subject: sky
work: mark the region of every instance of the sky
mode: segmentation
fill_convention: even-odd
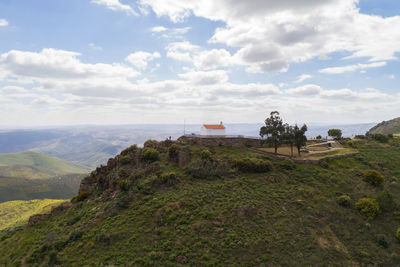
[[[31,126],[97,124],[177,123],[216,123],[222,121],[229,123],[252,123],[264,121],[271,111],[278,110],[287,123],[311,123],[342,124],[376,122],[400,117],[399,63],[400,49],[400,2],[396,0],[251,0],[200,0],[196,1],[178,0],[1,0],[0,5],[0,126]]]

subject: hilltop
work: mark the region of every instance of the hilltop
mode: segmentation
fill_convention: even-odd
[[[25,265],[96,266],[102,265],[125,266],[207,266],[274,266],[278,265],[291,266],[364,266],[368,265],[387,266],[396,266],[400,260],[400,245],[395,236],[400,223],[399,204],[400,198],[400,139],[391,139],[387,144],[365,139],[348,141],[344,146],[359,150],[358,154],[323,160],[316,164],[296,164],[289,159],[282,159],[248,150],[248,145],[234,147],[223,144],[204,145],[199,142],[166,142],[147,141],[144,149],[133,146],[126,149],[119,155],[94,171],[82,181],[79,192],[72,204],[59,207],[49,216],[33,216],[28,227],[22,230],[0,233],[0,265],[15,266]],[[370,170],[377,171],[378,180],[371,180]]]
[[[370,134],[400,134],[400,117],[388,121],[384,121],[371,128],[368,132]]]
[[[80,166],[77,164],[36,152],[30,151],[23,152],[4,154],[0,154],[0,176],[11,177],[16,177],[30,179],[43,179],[70,174],[82,174],[88,172],[88,168]]]

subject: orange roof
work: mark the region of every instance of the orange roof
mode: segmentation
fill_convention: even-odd
[[[211,129],[225,129],[225,126],[221,124],[213,125],[208,125],[204,124],[203,126],[206,128]]]

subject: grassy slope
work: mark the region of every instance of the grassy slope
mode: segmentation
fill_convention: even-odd
[[[4,177],[0,176],[0,203],[3,202],[15,200],[27,200],[47,198],[60,199],[71,199],[78,191],[80,182],[85,175],[80,174],[73,174],[47,179],[30,179],[14,177]]]
[[[395,119],[387,121],[380,123],[369,130],[369,133],[372,134],[380,133],[381,134],[396,134],[400,133],[400,118],[395,118]]]
[[[400,260],[400,244],[394,239],[394,234],[400,223],[396,216],[396,211],[384,213],[370,222],[354,208],[354,202],[363,197],[376,195],[383,188],[373,188],[363,181],[359,171],[373,168],[382,172],[386,178],[384,187],[390,191],[396,200],[400,202],[400,142],[396,144],[386,145],[372,143],[355,145],[361,151],[358,155],[337,159],[323,165],[299,165],[293,170],[285,170],[278,159],[270,159],[275,167],[272,172],[261,174],[239,174],[230,178],[214,180],[196,180],[189,177],[173,163],[162,162],[164,167],[177,172],[183,182],[175,187],[162,189],[154,193],[138,192],[128,208],[121,208],[123,196],[106,201],[92,200],[77,203],[71,208],[23,231],[0,234],[0,265],[17,265],[24,262],[29,265],[58,263],[63,266],[134,265],[198,265],[228,265],[341,266],[358,266],[372,264],[380,266],[395,266]],[[220,158],[246,156],[251,154],[245,150],[215,147],[210,149]],[[335,200],[341,193],[352,197],[353,207],[345,208],[338,205]],[[255,211],[252,216],[237,217],[238,206],[251,206]],[[377,244],[377,234],[385,234],[389,243],[388,249]],[[191,147],[192,152],[201,148]],[[161,218],[157,216],[163,210]]]
[[[27,151],[25,152],[7,154],[0,154],[0,176],[15,177],[34,179],[42,179],[62,175],[76,173],[85,173],[89,171],[86,168],[57,158],[48,156],[43,154],[31,151]]]
[[[35,214],[41,214],[46,213],[50,211],[52,207],[56,206],[66,201],[66,200],[43,199],[43,200],[17,201],[12,201],[0,203],[0,231],[8,228],[20,226],[27,223],[29,217]]]

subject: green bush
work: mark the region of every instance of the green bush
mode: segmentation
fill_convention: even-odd
[[[376,133],[378,134],[375,134],[371,137],[375,140],[382,143],[387,143],[389,141],[389,137],[387,135],[383,134]]]
[[[143,148],[141,155],[141,159],[148,162],[153,162],[159,160],[159,152],[156,150],[152,148],[145,148],[144,150]]]
[[[396,204],[391,194],[386,190],[384,190],[375,197],[375,198],[378,203],[381,210],[381,211],[385,212],[389,212],[394,210],[396,208]]]
[[[169,172],[171,173],[166,173],[162,175],[161,174],[160,180],[162,184],[168,185],[172,185],[176,184],[178,180],[175,172]]]
[[[118,175],[121,179],[125,179],[129,177],[129,175],[124,169],[120,169],[118,173]]]
[[[386,235],[382,234],[378,234],[380,235],[377,235],[377,243],[381,246],[385,248],[388,248],[389,247],[389,243],[387,239]]]
[[[364,172],[364,181],[374,186],[378,186],[382,185],[384,181],[384,177],[382,174],[375,170],[368,170]]]
[[[147,140],[144,144],[144,148],[157,148],[159,146],[159,142],[155,140]]]
[[[129,188],[130,190],[132,184],[131,181],[132,180],[126,179],[119,181],[119,185],[118,183],[120,190],[125,191],[129,191]]]
[[[347,195],[342,195],[337,198],[337,203],[342,206],[345,207],[350,207],[351,205],[351,198]]]
[[[283,169],[288,170],[292,170],[296,168],[296,164],[293,162],[294,161],[288,158],[286,158],[280,162],[280,167]]]
[[[130,156],[128,155],[124,155],[126,156],[121,156],[119,159],[119,160],[122,165],[126,165],[132,162],[132,160]]]
[[[380,211],[379,205],[377,201],[373,199],[369,198],[363,198],[359,200],[358,200],[355,206],[357,210],[359,210],[362,214],[366,216],[370,219],[373,219],[379,215]]]
[[[400,228],[398,228],[395,235],[396,239],[400,242]]]
[[[133,145],[123,150],[120,154],[123,156],[125,156],[129,154],[130,153],[137,151],[138,148],[136,144],[134,145]]]
[[[199,160],[199,161],[192,162],[186,166],[185,170],[187,174],[196,179],[206,179],[210,180],[215,179],[222,178],[231,174],[232,174],[232,170],[228,164],[224,162],[212,161],[203,161]]]
[[[210,151],[208,150],[202,150],[200,154],[201,159],[204,161],[208,161],[212,160],[212,155]]]
[[[178,159],[179,151],[179,146],[176,144],[172,144],[168,149],[168,157],[171,161],[172,160],[176,161]]]
[[[256,158],[243,158],[239,159],[234,159],[232,163],[235,168],[242,172],[258,173],[267,172],[272,170],[272,166],[270,162],[269,161]]]

